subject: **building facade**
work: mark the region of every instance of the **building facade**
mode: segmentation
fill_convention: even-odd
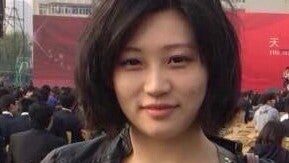
[[[289,0],[231,0],[235,8],[243,10],[246,12],[250,12],[271,13],[289,13]],[[227,0],[223,0],[221,1],[225,1]]]
[[[98,4],[99,0],[33,0],[34,14],[37,15],[45,15],[66,16],[70,16],[85,17],[91,14],[92,10],[92,3],[93,5]],[[255,12],[278,13],[289,13],[289,0],[230,0],[233,4],[234,8],[241,10],[243,10],[246,12]],[[226,0],[220,0],[224,2],[228,0]],[[262,1],[261,3],[259,2]]]
[[[245,0],[245,6],[246,12],[253,12],[270,13],[289,13],[289,0]]]
[[[91,14],[92,10],[92,5],[93,5],[98,1],[96,0],[34,0],[34,5],[33,3],[34,9],[34,15],[45,15],[64,16],[70,16],[81,17],[85,17]]]

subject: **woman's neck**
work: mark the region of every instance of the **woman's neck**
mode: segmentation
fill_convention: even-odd
[[[130,134],[133,151],[131,155],[123,161],[126,163],[130,163],[134,162],[143,163],[159,162],[160,163],[164,162],[168,163],[191,162],[198,162],[203,163],[201,162],[212,163],[218,163],[218,157],[217,150],[215,146],[212,142],[208,140],[200,128],[196,129],[192,129],[189,131],[180,135],[180,136],[174,138],[162,139],[156,139],[148,137],[142,134],[132,127],[130,130]]]

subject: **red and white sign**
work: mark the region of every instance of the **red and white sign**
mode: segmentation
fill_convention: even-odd
[[[75,55],[77,52],[78,41],[81,33],[84,28],[88,18],[64,17],[46,16],[34,15],[33,18],[33,47],[33,81],[34,85],[39,86],[46,84],[53,86],[73,86],[73,75],[74,63]]]
[[[253,90],[262,91],[271,88],[282,89],[282,73],[287,65],[289,67],[289,14],[248,13],[240,12],[237,20],[234,20],[236,26],[239,33],[242,49],[241,53],[242,63],[242,90]],[[42,16],[38,16],[34,15],[34,56],[33,81],[35,85],[40,86],[44,84],[64,86],[73,86],[73,69],[75,55],[77,51],[78,41],[80,35],[83,30],[88,19],[86,18],[64,17]]]

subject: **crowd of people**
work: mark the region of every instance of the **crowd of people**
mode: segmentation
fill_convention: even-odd
[[[40,88],[29,86],[24,88],[8,87],[0,86],[0,109],[1,107],[0,124],[1,162],[6,162],[10,163],[15,162],[39,162],[51,151],[56,148],[64,145],[94,138],[100,132],[90,131],[85,128],[85,120],[83,111],[77,102],[74,89],[69,87],[52,87],[45,85]],[[289,136],[289,91],[269,91],[262,94],[252,91],[248,91],[241,94],[238,105],[240,111],[244,113],[242,117],[244,124],[252,122],[255,127],[255,131],[259,134],[254,144],[249,151],[263,157],[271,159],[281,163],[285,162],[289,160],[289,152],[284,145],[284,139]]]
[[[278,91],[273,89],[261,93],[250,91],[243,92],[239,100],[238,106],[239,110],[240,108],[238,116],[235,117],[235,121],[224,130],[223,136],[230,139],[236,140],[240,140],[244,146],[243,152],[250,152],[254,153],[260,157],[267,158],[279,162],[284,163],[288,162],[289,158],[289,154],[288,150],[289,148],[288,141],[287,137],[289,137],[289,121],[288,117],[289,107],[289,93],[286,89]]]
[[[285,123],[288,119],[288,115],[284,114],[281,118],[284,122],[280,122],[280,110],[288,110],[288,92],[277,93],[271,92],[260,95],[252,92],[246,92],[239,98],[241,87],[241,69],[239,45],[237,34],[227,15],[233,16],[234,11],[229,9],[231,5],[230,1],[209,0],[195,1],[179,0],[141,0],[137,1],[127,0],[103,0],[95,8],[81,40],[79,52],[77,56],[74,75],[75,81],[75,89],[44,86],[39,89],[32,86],[21,89],[11,89],[1,88],[1,109],[2,113],[0,117],[1,137],[1,158],[8,162],[24,163],[29,162],[55,163],[104,162],[144,163],[161,162],[252,163],[288,163],[288,151],[282,147],[284,138],[289,134]],[[237,115],[239,109],[245,113],[244,124],[253,121],[259,135],[249,154],[243,153],[239,142],[226,139],[220,135],[222,131]],[[229,4],[225,8],[224,3]]]
[[[47,84],[42,87],[38,88],[31,86],[23,88],[14,88],[0,87],[0,105],[1,111],[0,120],[1,154],[1,162],[5,161],[10,163],[14,162],[21,163],[40,162],[45,157],[48,152],[57,147],[70,143],[82,141],[87,138],[87,133],[84,129],[85,125],[82,111],[78,106],[74,91],[72,88],[66,87],[61,88],[57,87],[50,88]]]

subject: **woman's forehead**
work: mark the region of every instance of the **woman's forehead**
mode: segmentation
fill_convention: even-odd
[[[161,46],[165,48],[170,48],[178,46],[185,46],[189,47],[194,46],[194,37],[192,28],[190,24],[185,17],[179,11],[170,9],[171,10],[166,10],[157,12],[153,14],[147,16],[137,25],[135,30],[130,37],[129,41],[126,45],[126,47],[140,47],[155,46],[159,47]]]

